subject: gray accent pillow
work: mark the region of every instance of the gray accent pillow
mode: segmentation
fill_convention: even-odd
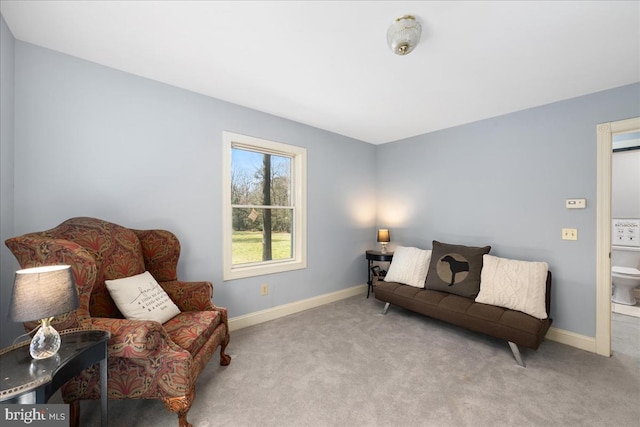
[[[426,281],[425,288],[449,293],[475,299],[480,290],[480,281],[484,255],[489,253],[491,246],[475,247],[442,243],[434,240],[432,254]]]

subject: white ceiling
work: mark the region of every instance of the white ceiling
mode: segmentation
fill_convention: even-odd
[[[379,144],[640,81],[640,2],[636,1],[510,1],[262,1],[1,1],[0,10],[15,38],[107,66],[375,144]],[[386,29],[396,17],[412,13],[423,25],[421,43],[407,56],[395,56],[386,45]]]

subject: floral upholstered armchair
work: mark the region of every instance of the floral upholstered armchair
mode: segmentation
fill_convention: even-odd
[[[224,352],[230,338],[228,329],[227,310],[212,304],[213,286],[208,282],[184,282],[177,280],[177,264],[180,253],[180,243],[173,233],[162,230],[133,230],[102,220],[87,217],[69,219],[55,228],[8,239],[6,243],[23,268],[55,264],[71,264],[79,298],[79,306],[75,311],[55,318],[52,324],[59,330],[71,328],[84,328],[105,330],[111,333],[108,349],[108,399],[161,399],[170,411],[177,413],[180,427],[189,426],[187,415],[195,396],[196,379],[220,345],[220,364],[227,366],[231,359]],[[180,313],[163,324],[154,321],[125,319],[115,304],[105,285],[105,281],[133,276],[149,271],[179,309]],[[79,418],[79,400],[100,398],[100,371],[94,365],[62,386],[62,396],[65,402],[71,404],[71,421],[77,425]],[[24,329],[31,330],[35,324],[26,324]]]

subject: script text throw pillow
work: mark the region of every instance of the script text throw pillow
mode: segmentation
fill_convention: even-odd
[[[125,278],[105,281],[106,286],[117,307],[127,319],[144,320],[150,320],[164,323],[180,313],[179,309],[148,271],[141,274]]]

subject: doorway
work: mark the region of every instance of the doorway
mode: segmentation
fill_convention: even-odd
[[[612,319],[611,300],[612,287],[611,282],[611,226],[612,222],[611,205],[612,161],[613,135],[640,131],[640,117],[597,125],[597,201],[596,205],[597,225],[597,244],[596,253],[597,257],[596,274],[596,335],[595,339],[596,353],[607,357],[611,357],[611,323]]]

